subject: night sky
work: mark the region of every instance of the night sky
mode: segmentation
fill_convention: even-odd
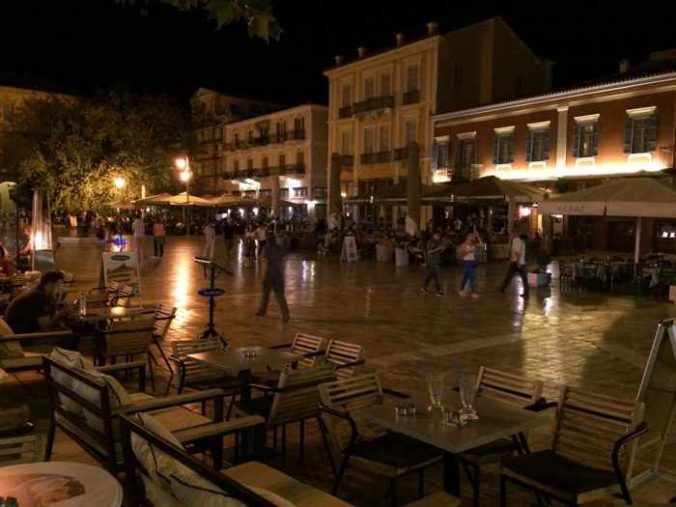
[[[138,7],[121,6],[110,0],[3,0],[0,4],[1,23],[0,83],[32,83],[80,93],[120,85],[139,91],[166,92],[184,99],[201,85],[245,96],[272,99],[281,103],[325,102],[327,86],[322,70],[332,64],[335,53],[353,57],[359,44],[371,50],[394,46],[394,32],[403,31],[411,38],[424,33],[426,21],[437,20],[443,32],[500,14],[537,55],[555,61],[555,87],[615,74],[620,58],[639,59],[651,51],[676,47],[676,32],[670,15],[664,10],[668,2],[643,1],[624,8],[620,2],[564,1],[463,2],[452,0],[391,2],[368,0],[278,0],[273,4],[284,33],[278,41],[249,40],[244,27],[234,25],[215,32],[213,25],[200,13],[183,13],[167,7],[152,7],[144,16]]]

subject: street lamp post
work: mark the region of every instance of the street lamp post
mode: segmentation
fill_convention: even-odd
[[[175,167],[181,171],[179,175],[179,179],[186,184],[186,207],[185,214],[187,226],[187,235],[190,235],[191,231],[190,230],[191,226],[190,221],[189,198],[189,183],[192,176],[188,156],[184,157],[175,159]]]

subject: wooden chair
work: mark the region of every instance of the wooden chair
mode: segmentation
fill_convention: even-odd
[[[109,357],[114,364],[118,357],[123,357],[125,361],[133,361],[135,355],[141,354],[144,358],[148,357],[150,344],[152,343],[155,326],[154,318],[141,317],[127,320],[117,320],[110,322],[105,329],[97,330],[97,340],[96,355],[103,365]],[[148,359],[148,365],[151,379],[154,379],[152,364]]]
[[[200,485],[205,490],[214,492],[218,497],[229,496],[251,507],[265,507],[279,505],[294,505],[298,507],[350,507],[347,503],[318,489],[303,483],[279,471],[260,463],[253,461],[219,471],[194,457],[178,444],[150,429],[141,422],[125,415],[121,417],[124,436],[126,463],[126,475],[131,492],[131,503],[135,505],[146,505],[148,501],[147,495],[151,490],[162,495],[173,486],[172,482],[180,479],[179,474],[188,478],[182,482]],[[144,457],[134,452],[132,436],[138,448],[140,443],[144,442],[157,452],[161,453],[165,456],[163,476],[169,476],[169,487],[166,479],[159,479],[158,474],[148,473],[148,467],[143,465]],[[194,503],[190,503],[186,500],[178,500],[173,496],[171,505],[193,507]],[[162,505],[157,500],[154,505]],[[238,420],[228,422],[235,424]]]
[[[174,432],[182,443],[196,450],[210,450],[215,462],[219,464],[222,457],[222,439],[218,437],[225,428],[233,428],[223,421],[223,391],[217,389],[161,398],[156,398],[145,394],[145,365],[144,361],[107,366],[89,370],[70,366],[45,356],[45,370],[47,374],[51,413],[51,421],[47,444],[47,460],[51,454],[57,426],[113,474],[123,471],[122,441],[119,426],[119,415],[142,411],[150,412]],[[135,371],[138,375],[138,392],[130,394],[106,374]],[[214,400],[215,409],[213,418],[208,418],[182,406]],[[259,418],[246,418],[237,423],[237,427],[244,427],[251,423],[259,426],[263,421]]]
[[[73,333],[69,330],[15,334],[0,337],[0,345],[7,354],[3,353],[0,357],[0,368],[9,373],[25,371],[38,371],[42,369],[44,352],[38,351],[46,347],[61,343],[66,343],[73,340]],[[31,346],[27,351],[21,344],[26,342],[30,342]]]
[[[542,382],[506,372],[481,366],[477,378],[477,395],[489,398],[520,408],[528,408],[535,409],[544,408],[544,401],[541,397],[542,389]],[[511,439],[501,439],[489,444],[475,448],[463,453],[459,457],[473,489],[473,506],[479,506],[480,496],[480,473],[481,467],[492,463],[499,463],[501,458],[512,455],[524,445],[525,440],[519,440],[517,445]],[[514,438],[522,438],[521,434]]]
[[[162,344],[166,337],[173,321],[176,315],[177,308],[161,303],[157,305],[154,316],[154,330],[152,334],[152,344],[156,346],[167,367],[168,372],[171,373],[172,371],[171,365],[167,356],[163,349]],[[149,349],[149,358],[157,364],[156,360]]]
[[[236,413],[244,415],[252,414],[259,415],[266,419],[266,428],[274,431],[274,447],[277,447],[277,429],[281,426],[282,433],[281,437],[282,455],[286,454],[286,424],[297,422],[300,424],[299,441],[299,460],[302,464],[304,453],[305,421],[309,419],[318,419],[320,414],[318,385],[335,380],[334,368],[326,363],[314,367],[282,370],[277,387],[260,384],[252,384],[250,388],[263,392],[265,396],[253,398],[246,407],[240,403],[235,405]]]
[[[397,493],[396,482],[398,478],[415,472],[419,473],[419,496],[423,496],[424,476],[424,469],[443,460],[441,451],[419,441],[400,434],[380,431],[376,436],[371,437],[368,426],[361,421],[355,411],[370,406],[383,403],[386,394],[398,398],[409,398],[404,394],[383,388],[376,373],[319,385],[321,418],[320,425],[335,477],[333,493],[337,492],[345,472],[348,466],[356,466],[379,476],[389,479],[393,506],[397,501]]]
[[[118,291],[120,286],[119,282],[110,281],[103,287],[97,287],[90,290],[87,295],[87,309],[91,310],[103,308],[111,306],[115,296]]]
[[[500,506],[506,506],[508,481],[546,495],[570,505],[579,505],[618,495],[630,506],[632,501],[625,478],[632,471],[637,437],[647,432],[647,426],[642,420],[644,408],[642,404],[590,393],[572,388],[563,388],[558,406],[551,449],[530,454],[503,459],[500,484]]]
[[[43,434],[36,433],[34,423],[28,421],[30,412],[27,404],[22,406],[10,408],[4,407],[0,408],[0,467],[32,462],[45,461],[45,439]]]
[[[305,368],[314,367],[322,361],[325,353],[323,349],[327,339],[322,337],[311,335],[304,333],[297,333],[294,338],[293,342],[269,347],[275,349],[288,349],[292,353],[304,356],[301,360],[294,364],[287,364],[284,369],[297,368]],[[262,383],[274,386],[278,383],[281,371],[268,368],[267,372],[256,373],[254,377],[254,383]]]
[[[334,365],[336,368],[336,377],[339,379],[346,379],[351,377],[355,372],[357,366],[364,364],[364,348],[360,345],[332,339],[328,346],[324,357],[324,361]]]
[[[131,299],[135,296],[134,292],[134,288],[130,285],[126,284],[119,284],[117,291],[113,293],[113,296],[111,302],[111,306],[131,306]]]

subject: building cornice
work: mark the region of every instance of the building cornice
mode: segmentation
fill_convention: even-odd
[[[289,114],[298,113],[308,110],[318,110],[328,112],[328,107],[323,105],[315,104],[304,104],[258,116],[251,117],[237,121],[227,123],[225,128],[236,127],[248,124],[253,124],[270,119],[278,118]]]

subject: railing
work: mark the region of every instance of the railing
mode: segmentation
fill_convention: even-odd
[[[281,143],[286,141],[288,137],[286,132],[282,132],[284,133],[276,133],[273,138],[275,143]]]
[[[306,167],[304,163],[296,163],[293,167],[293,171],[297,174],[305,174],[306,170]]]
[[[348,106],[344,106],[338,109],[338,115],[339,119],[343,119],[351,117],[353,113],[353,109],[352,105]]]
[[[289,139],[292,140],[302,140],[306,139],[306,131],[303,129],[299,129],[301,130],[296,130],[292,131],[289,135]]]
[[[407,146],[402,148],[396,148],[394,151],[394,160],[396,161],[400,161],[408,159],[409,155]]]
[[[390,161],[392,157],[392,152],[388,150],[386,151],[367,153],[363,153],[361,156],[361,163],[366,164],[384,163]]]
[[[255,138],[254,138],[250,140],[249,144],[252,146],[261,146],[269,144],[269,136],[263,136]]]
[[[405,92],[403,93],[402,98],[402,104],[405,105],[414,104],[419,102],[420,100],[420,91],[418,90],[410,90],[412,91]]]
[[[315,187],[312,192],[314,200],[315,199],[324,199],[327,197],[328,193],[326,188],[320,187]]]
[[[394,96],[384,96],[380,97],[377,97],[358,102],[353,105],[353,115],[361,114],[366,112],[390,108],[394,108]]]

